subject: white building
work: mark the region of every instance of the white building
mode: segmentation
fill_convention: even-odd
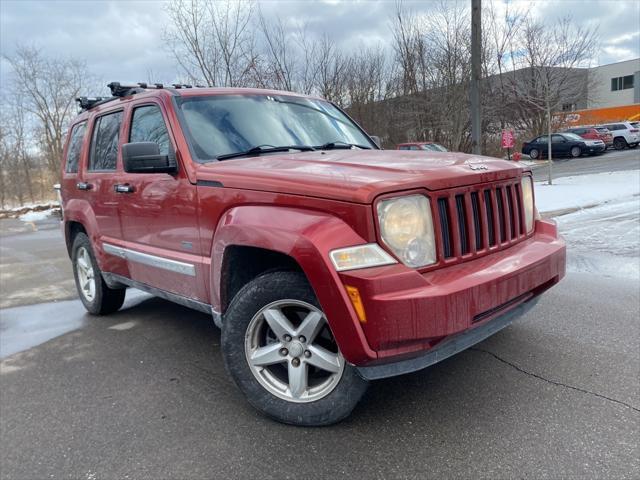
[[[588,108],[598,108],[613,107],[640,103],[640,58],[591,68],[588,73],[590,77],[588,97]]]

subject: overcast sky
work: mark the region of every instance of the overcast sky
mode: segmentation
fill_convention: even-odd
[[[14,0],[0,0],[0,49],[3,55],[11,55],[17,43],[26,42],[43,48],[48,54],[74,57],[85,60],[94,76],[105,80],[148,81],[149,71],[160,81],[168,82],[175,79],[180,73],[174,61],[163,45],[162,30],[167,21],[164,2],[152,0],[141,1],[111,0],[98,1]],[[289,24],[306,21],[310,32],[326,32],[343,46],[356,48],[363,44],[388,44],[390,40],[389,23],[395,7],[395,1],[271,1],[260,2],[266,16],[279,15]],[[511,2],[530,4],[533,15],[550,21],[569,14],[574,21],[585,26],[598,26],[602,47],[594,63],[605,64],[640,57],[640,0],[540,0],[534,1],[516,0]],[[404,1],[406,7],[427,12],[436,3],[431,1]],[[2,82],[6,81],[9,68],[4,58],[0,64]],[[492,0],[499,5],[506,0]]]

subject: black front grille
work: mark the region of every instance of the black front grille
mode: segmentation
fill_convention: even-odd
[[[456,208],[461,252],[463,255],[469,253],[469,248],[467,238],[466,211],[465,213],[464,196],[462,195],[455,195],[456,204]]]
[[[449,258],[453,256],[452,250],[450,229],[449,226],[449,212],[447,200],[446,198],[442,198],[438,200],[438,206],[439,214],[441,221],[443,248],[444,257]]]
[[[489,242],[490,247],[495,245],[495,233],[494,224],[493,205],[491,195],[491,190],[485,190],[484,193],[485,206],[486,210],[487,221]]]
[[[486,187],[473,191],[453,191],[437,198],[437,206],[441,235],[441,257],[444,259],[471,254],[490,248],[505,247],[525,237],[524,226],[522,220],[522,203],[519,183],[511,183],[494,186]]]
[[[480,250],[482,247],[482,237],[480,213],[479,200],[478,196],[478,192],[472,192],[471,195],[472,205],[472,209],[474,224],[475,239],[476,245],[476,250]]]

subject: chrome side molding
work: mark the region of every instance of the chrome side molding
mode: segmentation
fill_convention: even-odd
[[[103,243],[103,248],[106,253],[128,260],[150,266],[190,276],[195,276],[195,265],[144,253],[106,243]]]

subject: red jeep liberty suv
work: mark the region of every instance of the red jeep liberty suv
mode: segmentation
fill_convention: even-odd
[[[104,99],[78,99],[83,110],[70,127],[62,171],[63,229],[81,301],[90,313],[102,316],[121,308],[127,287],[133,287],[212,315],[222,332],[221,347],[227,369],[250,403],[266,415],[293,425],[327,425],[347,417],[365,392],[368,381],[421,370],[491,336],[531,308],[540,294],[558,282],[565,273],[565,246],[554,223],[540,219],[535,208],[531,172],[517,163],[473,155],[424,151],[384,151],[336,105],[318,98],[278,91],[137,84],[130,86],[111,83],[112,97]]]

